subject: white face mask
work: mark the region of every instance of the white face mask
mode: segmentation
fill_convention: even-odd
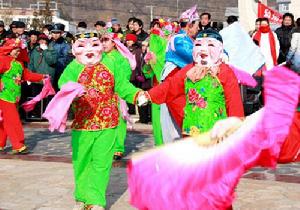
[[[193,51],[193,56],[194,62],[201,66],[206,67],[211,67],[219,65],[221,61],[221,56],[223,49],[223,44],[219,41],[213,38],[203,38],[195,41]]]
[[[45,44],[40,44],[40,48],[43,50],[49,49],[47,48],[49,47]]]

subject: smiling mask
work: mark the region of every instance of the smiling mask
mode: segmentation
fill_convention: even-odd
[[[219,33],[213,30],[209,29],[203,31],[198,34],[195,41],[194,40],[193,55],[193,59],[196,64],[203,67],[211,67],[218,66],[221,62],[222,58],[223,48],[222,38]]]
[[[91,66],[96,64],[100,62],[103,50],[103,47],[99,39],[96,34],[92,33],[88,33],[84,34],[76,35],[77,39],[75,42],[72,47],[72,52],[78,62],[82,64],[87,66]]]

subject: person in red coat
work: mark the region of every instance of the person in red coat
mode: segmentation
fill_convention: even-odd
[[[0,112],[1,116],[0,125],[0,153],[4,152],[4,149],[6,145],[7,138],[9,137],[13,149],[12,154],[26,154],[29,152],[27,148],[24,143],[24,134],[21,122],[18,113],[17,106],[21,96],[21,82],[23,81],[38,82],[42,81],[45,76],[41,74],[32,73],[24,67],[24,64],[17,60],[20,53],[21,47],[21,40],[12,38],[10,39],[5,39],[4,43],[0,47]]]
[[[244,113],[238,80],[230,67],[222,62],[221,57],[223,50],[222,38],[219,33],[211,29],[207,29],[199,33],[194,43],[193,54],[193,58],[194,62],[186,66],[174,75],[166,79],[164,82],[148,91],[149,99],[154,103],[159,104],[166,103],[173,118],[177,125],[181,128],[184,135],[197,135],[200,133],[205,132],[211,129],[217,120],[231,116],[244,117]]]

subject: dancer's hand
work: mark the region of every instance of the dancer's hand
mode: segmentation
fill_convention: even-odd
[[[206,67],[201,67],[196,65],[190,69],[187,73],[186,75],[188,79],[189,79],[194,83],[200,80],[207,74],[208,68]]]
[[[46,74],[44,74],[43,77],[43,83],[44,85],[46,80],[51,78],[50,75]]]
[[[138,94],[137,101],[137,105],[140,106],[144,106],[148,104],[151,100],[150,96],[147,91],[142,91]]]
[[[235,117],[229,117],[229,118],[222,120],[217,121],[213,128],[212,127],[211,135],[210,133],[212,141],[216,142],[217,143],[221,141],[233,133],[241,126],[243,121],[241,118]]]
[[[43,77],[43,79],[48,79],[49,78],[50,80],[50,75],[46,74],[44,74]]]

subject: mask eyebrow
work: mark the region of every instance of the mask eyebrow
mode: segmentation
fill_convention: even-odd
[[[92,40],[90,41],[95,42],[99,41],[99,39],[95,37],[95,38],[90,39]]]
[[[77,42],[83,43],[87,40],[84,39],[78,39]]]

